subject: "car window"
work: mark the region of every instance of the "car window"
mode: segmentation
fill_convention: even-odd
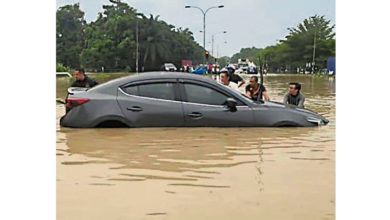
[[[127,93],[128,94],[133,95],[137,95],[138,93],[138,86],[129,86],[124,88],[123,87],[123,91]]]
[[[134,95],[153,98],[169,100],[175,100],[175,96],[174,83],[167,82],[165,83],[157,83],[143,84],[131,86],[124,88],[124,91],[129,94]]]
[[[228,96],[225,95],[213,89],[199,85],[185,83],[184,86],[188,102],[204,104],[215,105],[223,105],[228,97]]]

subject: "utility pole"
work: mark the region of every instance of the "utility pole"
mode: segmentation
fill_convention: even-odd
[[[144,17],[139,17],[143,15],[139,13],[138,13],[136,15],[136,72],[138,75],[139,71],[139,19],[141,19]]]
[[[316,43],[316,29],[315,31],[314,38],[313,53],[312,68],[312,75],[314,72],[315,61],[315,57]]]
[[[212,35],[212,54],[214,57],[214,35]]]
[[[137,17],[136,20],[137,18],[136,31],[136,72],[138,75],[139,69],[138,67],[139,63],[139,39],[137,38],[139,38],[138,34],[139,36],[138,32],[139,32],[138,30],[139,26],[138,28],[139,22]]]
[[[214,49],[215,35],[221,34],[225,34],[228,32],[226,31],[221,31],[223,32],[219,32],[217,33],[211,34],[212,39],[211,44],[212,42],[212,53],[211,51],[212,56],[215,56],[214,53]],[[218,57],[220,56],[218,55],[216,56]],[[204,31],[199,31],[202,32]]]
[[[206,51],[205,43],[205,39],[206,27],[206,13],[203,13],[203,46]],[[204,62],[203,62],[204,64],[206,63]]]

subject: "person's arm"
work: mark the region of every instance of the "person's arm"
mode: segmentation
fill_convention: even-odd
[[[286,104],[288,104],[288,95],[287,93],[284,97],[283,103]]]
[[[238,80],[240,83],[238,84],[238,88],[245,84],[245,80],[240,76],[236,74],[237,78],[238,76]]]
[[[302,94],[301,97],[299,101],[298,106],[300,108],[304,108],[304,104],[305,98]]]
[[[266,101],[270,101],[270,100],[269,96],[268,96],[266,91],[263,91],[262,94],[264,98]]]
[[[241,78],[241,81],[239,85],[237,86],[240,87],[246,83],[244,79]]]
[[[88,80],[88,84],[89,84],[91,88],[97,85],[98,83],[98,82],[91,78],[87,78],[90,80]]]
[[[93,80],[94,84],[93,86],[95,86],[99,84],[97,81]]]

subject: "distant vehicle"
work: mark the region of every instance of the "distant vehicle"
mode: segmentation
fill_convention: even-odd
[[[256,65],[248,59],[240,58],[242,59],[238,59],[238,63],[237,65],[238,67],[237,72],[241,74],[256,74],[258,73]]]
[[[207,77],[191,74],[174,72],[170,73],[162,72],[152,72],[120,78],[102,84],[90,89],[82,88],[70,88],[66,103],[67,111],[60,121],[60,125],[66,127],[84,128],[105,127],[286,127],[306,127],[323,125],[329,123],[325,118],[311,111],[280,103],[272,102],[254,102],[243,95]]]
[[[177,71],[177,69],[175,65],[171,63],[166,63],[162,66],[161,70],[164,71],[169,71],[173,72]]]

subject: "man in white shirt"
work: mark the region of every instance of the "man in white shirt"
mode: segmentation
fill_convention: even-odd
[[[220,80],[222,84],[238,92],[240,92],[240,91],[237,84],[233,82],[229,81],[229,80],[228,76],[226,72],[222,72],[220,75]]]

